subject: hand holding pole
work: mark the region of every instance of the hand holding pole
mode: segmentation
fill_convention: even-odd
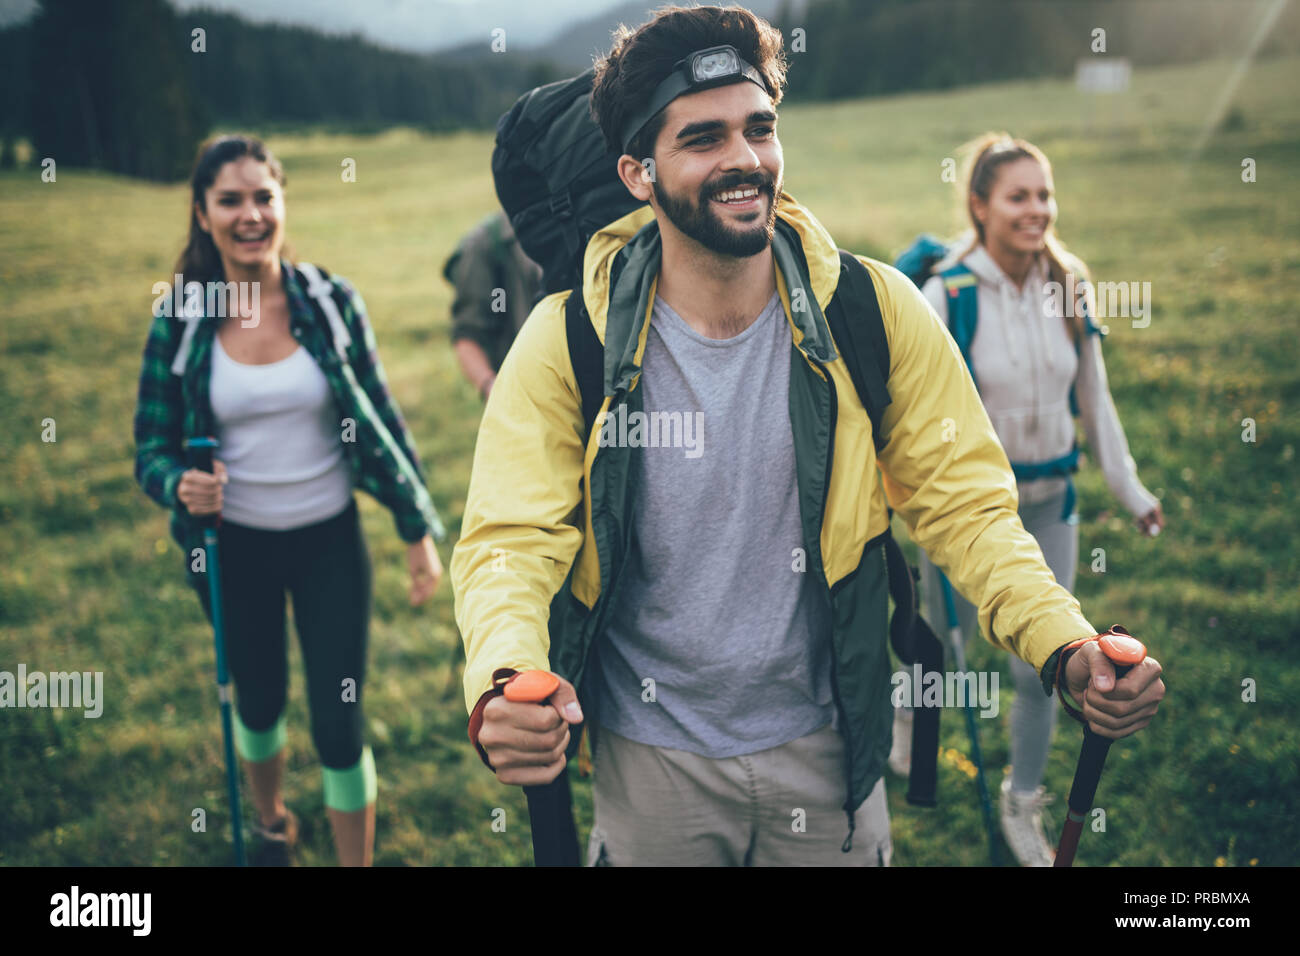
[[[529,812],[535,863],[537,867],[579,866],[578,840],[573,815],[567,765],[551,783],[524,787]],[[527,671],[517,675],[504,685],[503,694],[510,702],[531,702],[549,706],[550,697],[559,688],[559,679],[548,671]]]
[[[1084,720],[1084,738],[1068,801],[1067,817],[1053,867],[1070,867],[1073,861],[1085,818],[1092,805],[1112,739],[1095,734]],[[1145,646],[1122,629],[1114,626],[1110,632],[1097,638],[1098,645],[1113,664],[1117,683],[1130,670],[1144,660],[1147,654]]]

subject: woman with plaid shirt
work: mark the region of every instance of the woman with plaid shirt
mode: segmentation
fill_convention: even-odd
[[[228,135],[200,146],[193,173],[189,242],[175,269],[188,294],[178,316],[166,295],[159,297],[144,356],[135,421],[136,478],[149,496],[172,511],[171,532],[185,552],[187,576],[211,620],[198,516],[221,513],[219,532],[227,654],[237,693],[236,742],[252,787],[264,862],[288,864],[298,823],[283,801],[287,659],[284,595],[290,592],[307,676],[313,740],[323,765],[325,799],[340,865],[369,865],[372,856],[376,783],[373,756],[362,740],[361,686],[364,679],[372,573],[352,489],[363,488],[392,511],[399,534],[407,543],[413,607],[432,596],[443,571],[432,540],[444,538],[409,431],[389,391],[361,298],[345,280],[280,258],[284,241],[284,175],[279,163],[256,138]],[[220,439],[213,475],[185,466],[184,441],[206,435]],[[212,290],[249,309],[213,308]]]

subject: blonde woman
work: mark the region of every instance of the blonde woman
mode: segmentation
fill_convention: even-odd
[[[936,264],[922,292],[957,340],[1000,440],[1016,474],[1021,522],[1037,541],[1059,584],[1072,591],[1079,548],[1072,473],[1077,467],[1075,410],[1086,434],[1088,446],[1113,493],[1144,534],[1157,535],[1165,521],[1159,502],[1141,483],[1109,391],[1086,266],[1066,250],[1054,232],[1057,212],[1051,166],[1045,155],[1031,143],[993,132],[970,143],[964,205],[973,231]],[[1041,785],[1059,705],[1043,693],[1039,676],[1018,658],[1009,660],[1017,690],[1011,712],[1012,771],[1002,783],[1000,805],[1003,834],[1022,866],[1049,866],[1053,857],[1042,827],[1042,809],[1049,799]],[[920,560],[928,620],[947,626],[942,579],[922,551]],[[910,737],[910,711],[897,710],[891,767],[905,774]],[[975,609],[953,591],[962,634],[975,632]]]

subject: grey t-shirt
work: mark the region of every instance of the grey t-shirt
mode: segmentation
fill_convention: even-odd
[[[834,707],[830,684],[829,609],[796,550],[803,547],[788,399],[792,336],[779,296],[775,294],[757,320],[738,336],[717,341],[698,334],[660,298],[656,298],[643,362],[644,420],[610,424],[609,440],[641,445],[631,551],[598,651],[595,678],[598,723],[633,741],[721,758],[757,752],[795,740],[832,722]]]

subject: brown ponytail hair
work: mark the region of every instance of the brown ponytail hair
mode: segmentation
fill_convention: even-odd
[[[963,253],[963,257],[984,242],[984,228],[974,214],[972,198],[976,196],[987,201],[997,180],[1000,170],[1005,164],[1026,158],[1036,160],[1050,178],[1052,174],[1050,162],[1040,149],[1025,140],[1014,138],[1004,132],[988,132],[959,148],[965,157],[962,198],[964,212],[975,232],[975,239]],[[1057,235],[1054,219],[1045,230],[1045,247],[1043,254],[1051,280],[1059,283],[1063,290],[1068,288],[1067,275],[1074,274],[1077,283],[1090,280],[1086,265],[1066,248]],[[1073,340],[1081,340],[1083,320],[1076,309],[1066,309],[1065,321]]]
[[[183,276],[185,281],[224,281],[224,270],[219,253],[211,237],[200,225],[195,206],[206,209],[205,196],[225,164],[249,156],[267,165],[273,178],[283,187],[287,184],[281,163],[258,138],[241,135],[227,135],[208,139],[198,149],[190,178],[189,232],[187,242],[176,262],[174,271]],[[286,242],[282,249],[282,256],[292,261],[292,255]]]

